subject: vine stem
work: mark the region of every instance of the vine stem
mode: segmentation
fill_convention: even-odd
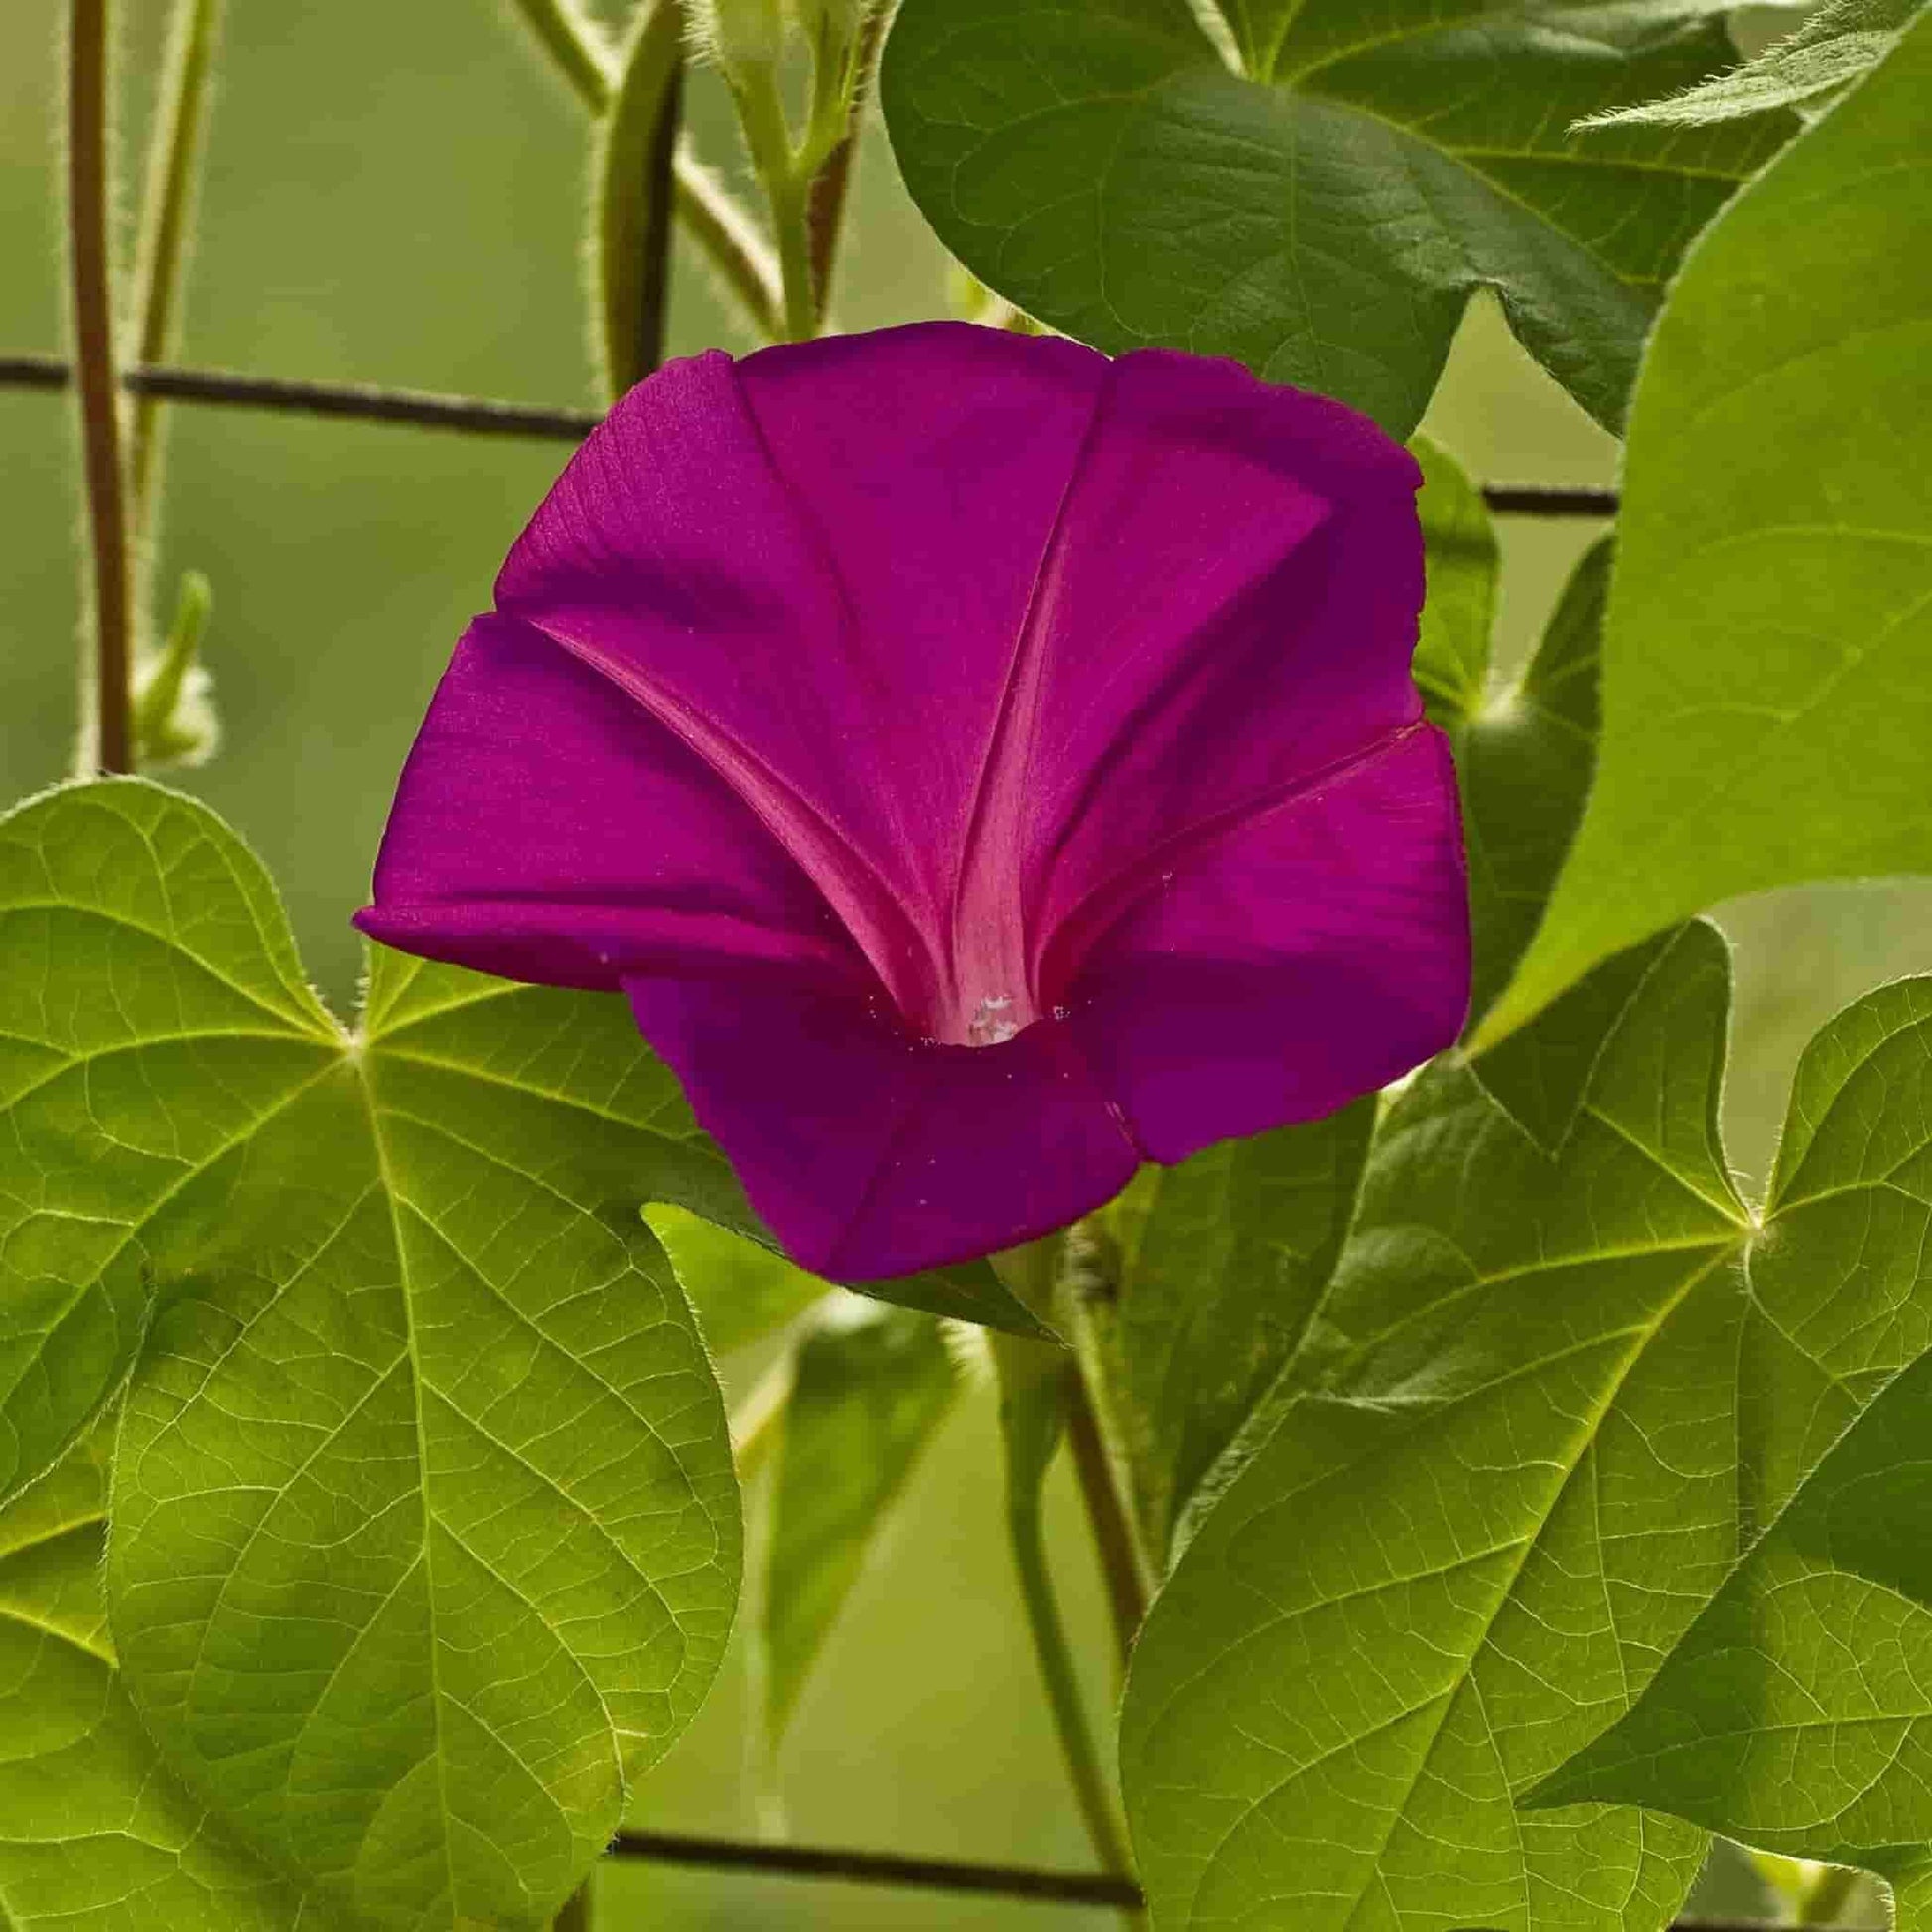
[[[90,687],[93,713],[92,763],[105,775],[131,772],[131,624],[126,497],[120,439],[118,387],[114,358],[109,229],[107,0],[71,0],[69,43],[69,219],[72,309],[93,590],[93,656],[83,675],[83,692]]]
[[[776,270],[762,241],[726,186],[682,147],[674,157],[676,214],[757,331],[769,338],[779,334],[781,312]],[[596,118],[604,115],[618,90],[620,76],[617,53],[600,26],[573,0],[513,0],[517,11],[583,107]]]
[[[1119,1483],[1106,1446],[1083,1368],[1078,1363],[1068,1378],[1067,1432],[1078,1483],[1096,1545],[1111,1611],[1120,1664],[1124,1670],[1148,1606],[1138,1545],[1123,1505]]]
[[[174,346],[180,288],[195,196],[196,164],[206,118],[221,0],[180,0],[174,16],[164,81],[146,173],[141,242],[135,279],[133,340],[135,359],[145,365],[165,362]],[[152,394],[136,394],[129,425],[128,497],[132,527],[138,535],[151,527],[159,437],[160,399]]]
[[[886,24],[888,10],[882,7],[871,13],[862,24],[852,58],[852,82],[846,129],[810,185],[805,219],[814,298],[821,317],[830,311],[832,282],[861,131],[861,124]]]

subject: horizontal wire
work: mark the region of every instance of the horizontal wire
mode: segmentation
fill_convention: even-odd
[[[890,1854],[736,1841],[645,1831],[621,1832],[610,1847],[613,1856],[708,1868],[978,1894],[1098,1907],[1137,1909],[1145,1902],[1140,1887],[1126,1879],[1105,1875],[964,1863]]]
[[[876,1884],[1131,1910],[1145,1906],[1143,1890],[1130,1880],[1113,1876],[762,1842],[748,1842],[651,1831],[623,1831],[610,1846],[612,1857],[765,1875]],[[1677,1920],[1671,1932],[1779,1932],[1773,1921],[1700,1918]]]
[[[132,392],[175,401],[436,428],[466,433],[579,442],[602,420],[597,412],[362,384],[338,384],[175,366],[135,365],[121,372],[122,385]],[[1496,514],[1556,517],[1614,517],[1618,506],[1617,492],[1609,489],[1496,483],[1483,488],[1485,503]],[[60,391],[69,385],[69,365],[54,356],[0,356],[0,386]]]

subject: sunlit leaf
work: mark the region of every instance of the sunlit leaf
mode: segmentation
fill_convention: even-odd
[[[1737,1261],[1749,1225],[1726,1176],[1715,1127],[1729,984],[1721,940],[1696,925],[1651,951],[1596,1034],[1578,1107],[1554,1154],[1539,1146],[1461,1064],[1439,1062],[1397,1100],[1374,1145],[1354,1225],[1320,1315],[1278,1389],[1275,1426],[1185,1548],[1141,1636],[1126,1696],[1121,1756],[1138,1851],[1157,1928],[1503,1928],[1505,1932],[1662,1927],[1684,1897],[1706,1846],[1699,1829],[1611,1808],[1529,1819],[1510,1802],[1618,1713],[1719,1583],[1736,1548],[1734,1369],[1743,1305]]]
[[[85,1285],[137,1255],[153,1321],[125,1402],[113,1476],[107,1598],[124,1684],[177,1774],[272,1861],[309,1875],[334,1912],[369,1927],[544,1926],[618,1827],[627,1777],[659,1755],[695,1710],[721,1657],[737,1581],[738,1506],[720,1398],[685,1303],[640,1210],[659,1185],[726,1200],[731,1178],[616,1000],[527,989],[378,953],[359,1036],[340,1030],[302,985],[281,911],[259,863],[210,812],[144,783],[65,789],[19,809],[3,825],[7,1032],[35,1077],[14,1099],[6,1189],[45,1278]],[[98,1350],[69,1414],[96,1406],[115,1362]]]
[[[1486,1026],[1492,1037],[1521,1022],[1601,958],[1699,908],[1735,895],[1823,876],[1912,873],[1932,865],[1932,466],[1924,461],[1925,371],[1932,361],[1932,198],[1924,190],[1932,153],[1932,20],[1921,19],[1882,66],[1786,152],[1698,244],[1658,325],[1634,408],[1603,648],[1602,732],[1596,784],[1538,936]]]
[[[0,1925],[21,1932],[324,1932],[320,1916],[303,1910],[296,1886],[256,1859],[170,1776],[136,1717],[116,1674],[99,1582],[105,1529],[102,1469],[95,1443],[85,1440],[0,1510]]]
[[[1541,1806],[1602,1799],[1665,1809],[1775,1851],[1865,1866],[1905,1881],[1924,1876],[1932,1831],[1932,1711],[1923,1688],[1932,1676],[1932,1498],[1926,1455],[1932,1409],[1932,980],[1892,984],[1847,1010],[1812,1042],[1799,1072],[1763,1234],[1751,1257],[1751,1317],[1744,1359],[1744,1481],[1751,1516],[1769,1526],[1676,1648],[1632,1712],[1533,1794]]]
[[[1244,70],[1234,72],[1190,0],[904,0],[889,42],[881,83],[887,120],[907,186],[944,242],[980,279],[1028,313],[1113,353],[1152,345],[1239,358],[1262,376],[1334,394],[1406,436],[1422,415],[1470,293],[1494,288],[1520,341],[1603,423],[1619,424],[1646,328],[1685,244],[1797,123],[1776,114],[1733,127],[1571,133],[1572,121],[1700,82],[1735,61],[1717,9],[1697,1],[1515,10],[1401,0],[1367,15],[1349,0],[1248,6],[1232,18]]]

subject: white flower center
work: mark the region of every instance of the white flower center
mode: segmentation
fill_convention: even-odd
[[[1013,1015],[1015,1002],[1011,995],[983,995],[968,1023],[966,1043],[975,1047],[999,1044],[1014,1037],[1021,1029]]]

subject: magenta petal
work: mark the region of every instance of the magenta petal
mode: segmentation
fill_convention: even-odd
[[[440,684],[402,776],[375,873],[375,902],[355,923],[380,943],[510,978],[615,991],[627,971],[783,971],[850,992],[873,984],[864,962],[812,884],[731,789],[683,744],[548,638],[513,621],[487,616],[473,621]]]
[[[1074,995],[1069,1027],[1149,1158],[1172,1164],[1216,1141],[1322,1116],[1408,1071],[1458,1037],[1469,999],[1468,911],[1450,754],[1444,735],[1425,723],[1267,816],[1248,822],[1176,869],[1106,937]]]
[[[781,989],[652,977],[627,987],[641,1032],[679,1076],[698,1120],[728,1151],[752,1204],[804,1267],[841,1281],[880,1280],[971,1258],[1050,1232],[1106,1202],[1132,1177],[1140,1156],[1061,1026],[1048,1022],[991,1049],[945,1046],[910,1039],[859,1005]]]
[[[671,365],[629,394],[572,461],[500,573],[497,617],[479,620],[457,653],[402,780],[364,929],[394,945],[523,978],[628,990],[644,1034],[675,1067],[775,1231],[811,1266],[869,1280],[1013,1244],[1103,1200],[1142,1153],[1173,1161],[1211,1141],[1328,1112],[1451,1042],[1467,996],[1468,947],[1454,775],[1409,678],[1423,579],[1414,461],[1366,421],[1326,400],[1261,383],[1234,365],[1150,350],[1112,363],[1073,344],[937,323]]]

